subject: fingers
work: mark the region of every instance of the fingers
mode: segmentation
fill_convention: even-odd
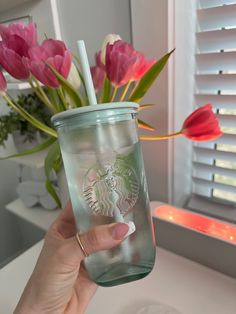
[[[90,279],[84,267],[84,265],[81,265],[78,278],[77,279],[75,283],[74,288],[76,290],[76,294],[79,295],[78,306],[79,310],[80,308],[80,313],[85,313],[86,311],[86,309],[91,299],[95,293],[97,289],[97,285]]]
[[[65,239],[73,236],[76,232],[76,226],[73,211],[72,207],[71,202],[68,202],[65,208],[58,217],[52,225],[49,231],[49,233],[53,233],[53,234],[58,236],[63,239]]]
[[[74,222],[74,217],[73,210],[72,206],[71,201],[69,201],[66,206],[65,208],[58,217],[56,221],[60,222],[61,221],[70,222]]]
[[[133,223],[125,224],[127,223],[117,223],[113,224],[98,226],[92,229],[86,233],[80,235],[79,237],[84,249],[87,253],[89,255],[98,251],[110,249],[118,245],[129,235],[135,231],[135,227]],[[78,263],[85,258],[85,255],[77,240],[75,236],[66,240],[66,244],[64,247],[64,252],[63,256],[69,261],[73,263]]]
[[[109,249],[114,247],[120,243],[125,237],[128,234],[129,230],[129,225],[125,223],[117,223],[115,224],[98,226],[92,229],[88,232],[80,235],[80,239],[83,245],[83,246],[87,253],[89,255],[98,251]]]

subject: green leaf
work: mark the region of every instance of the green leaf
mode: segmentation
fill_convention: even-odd
[[[129,98],[129,101],[136,102],[138,102],[146,93],[154,82],[165,66],[169,58],[174,51],[175,49],[172,50],[172,51],[168,53],[155,63],[149,70],[140,80],[134,89],[132,93]]]
[[[150,131],[154,131],[155,129],[155,128],[143,121],[139,119],[138,120],[138,126],[143,129],[149,130]]]
[[[57,78],[64,90],[68,95],[75,106],[76,107],[81,107],[83,104],[81,98],[79,94],[69,82],[59,73],[54,69],[54,67],[47,63],[48,66]]]
[[[56,192],[50,179],[50,176],[52,171],[55,167],[58,171],[57,163],[58,165],[58,159],[60,159],[60,155],[61,155],[60,149],[58,141],[55,141],[51,146],[49,150],[44,163],[44,167],[46,178],[46,183],[45,183],[47,191],[48,191],[53,198],[57,204],[60,209],[61,207],[61,203],[59,198]]]
[[[107,77],[106,76],[104,81],[103,88],[101,99],[101,103],[108,103],[110,100],[111,84]]]
[[[50,135],[54,137],[57,137],[57,135],[56,131],[46,125],[31,115],[19,105],[11,100],[7,95],[3,96],[3,97],[13,109],[17,112],[26,120],[30,123],[37,128]]]
[[[1,158],[0,159],[0,160],[4,160],[7,159],[20,157],[33,154],[41,151],[45,149],[51,145],[56,141],[56,138],[52,137],[51,137],[43,143],[31,149],[15,154],[11,155]]]
[[[63,111],[67,110],[68,109],[68,105],[63,91],[61,86],[57,88],[57,93],[60,104],[63,109]]]
[[[73,55],[73,56],[76,62],[77,62],[77,66],[75,63],[75,66],[78,72],[82,83],[84,87],[86,93],[86,88],[84,78],[79,68],[81,68],[81,63],[78,56],[74,54]]]
[[[54,105],[58,112],[64,111],[64,108],[61,106],[60,101],[58,98],[58,96],[56,90],[54,88],[46,87],[47,92],[51,98],[52,101]]]
[[[143,104],[145,105],[140,105],[138,109],[138,111],[140,111],[144,109],[150,108],[156,105],[154,104]]]

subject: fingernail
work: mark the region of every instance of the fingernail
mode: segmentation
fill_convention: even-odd
[[[131,234],[136,230],[135,224],[133,222],[130,222],[126,223],[118,223],[113,227],[112,234],[113,239],[118,240],[120,240],[127,237]]]
[[[124,236],[127,237],[133,233],[135,232],[136,228],[135,224],[133,224],[135,223],[131,221],[126,224],[129,226],[129,229],[126,235]]]

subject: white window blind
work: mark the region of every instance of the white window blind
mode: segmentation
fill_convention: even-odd
[[[197,0],[197,20],[196,43],[196,73],[195,77],[196,87],[195,100],[196,108],[210,102],[213,106],[215,111],[218,115],[221,127],[225,134],[220,138],[213,142],[194,144],[193,163],[194,167],[193,174],[194,194],[204,196],[218,201],[222,201],[227,203],[236,204],[236,1],[228,0]]]

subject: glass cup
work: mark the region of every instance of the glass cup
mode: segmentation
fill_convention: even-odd
[[[151,272],[155,261],[155,243],[146,181],[141,150],[138,135],[137,121],[136,117],[138,105],[134,103],[123,102],[117,103],[102,104],[73,109],[57,114],[51,119],[57,131],[69,189],[70,196],[79,233],[83,233],[97,225],[108,224],[118,222],[133,222],[136,227],[136,231],[124,240],[118,247],[108,250],[95,253],[85,259],[85,265],[90,278],[100,286],[112,286],[143,278]]]
[[[140,309],[136,314],[182,314],[179,311],[172,307],[164,304],[158,303],[159,304],[155,304],[147,306],[146,306]]]

